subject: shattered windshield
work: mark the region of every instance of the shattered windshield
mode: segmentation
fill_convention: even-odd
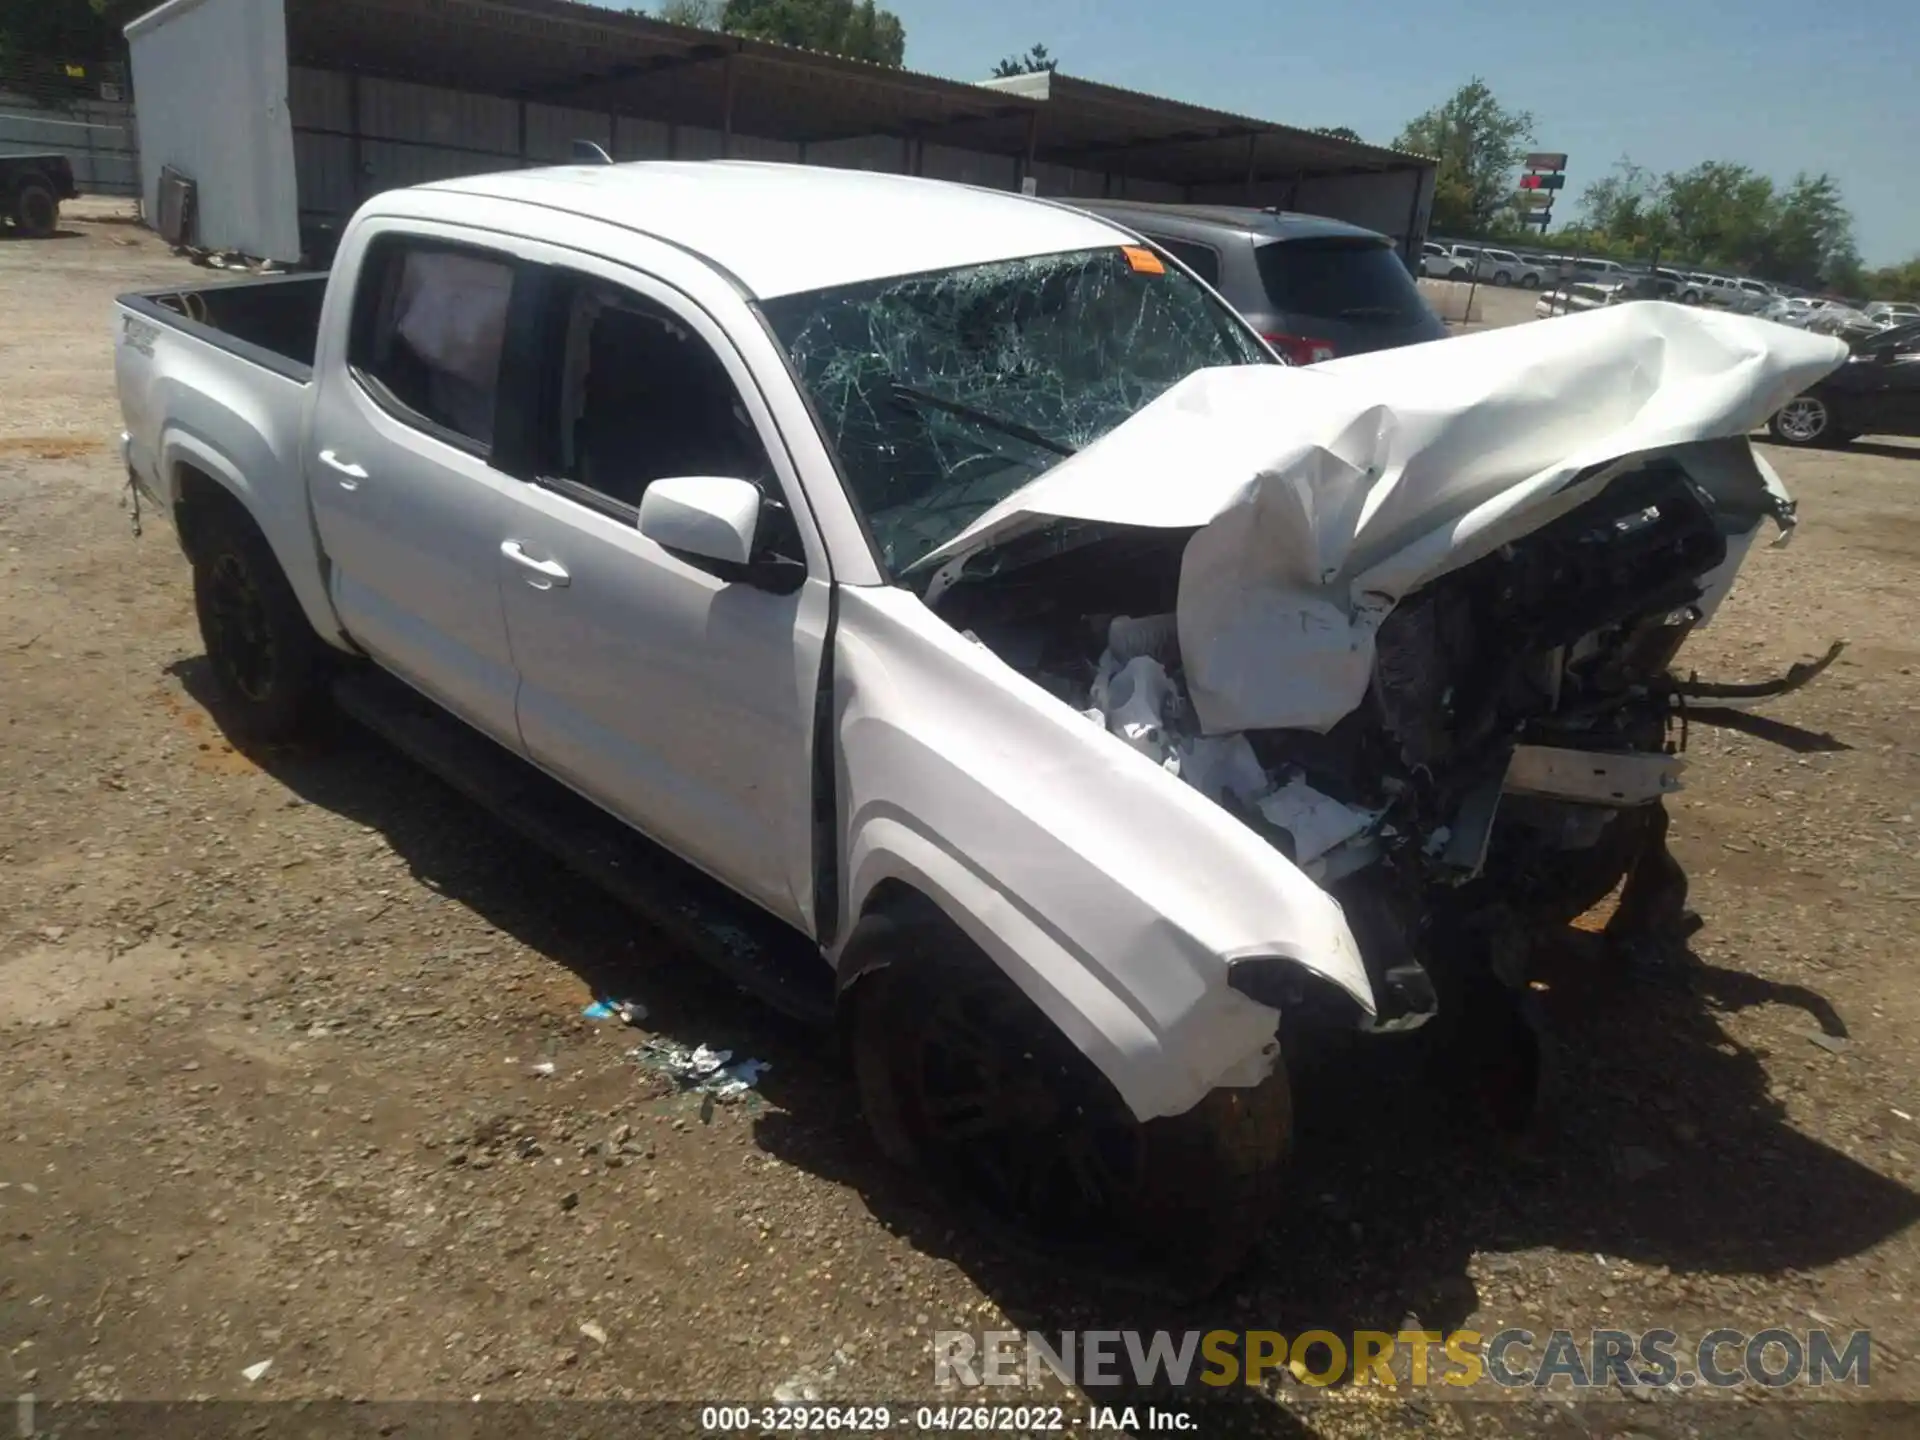
[[[1138,247],[1115,247],[1005,261],[805,293],[765,302],[766,317],[789,352],[890,572],[897,575],[1061,459],[1101,437],[1188,374],[1211,366],[1275,362],[1237,318],[1187,276]]]

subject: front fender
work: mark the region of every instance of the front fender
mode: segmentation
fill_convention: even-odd
[[[1336,902],[1268,844],[1225,811],[1058,701],[983,648],[954,632],[910,593],[893,587],[843,589],[835,660],[846,913],[858,915],[889,880],[912,887],[937,904],[1105,1074],[1140,1119],[1183,1113],[1216,1087],[1257,1084],[1274,1063],[1276,1012],[1227,987],[1227,961],[1246,956],[1284,956],[1347,992],[1370,1014],[1375,1004],[1357,948]]]

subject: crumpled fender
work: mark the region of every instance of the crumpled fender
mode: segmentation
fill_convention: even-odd
[[[1347,992],[1370,1014],[1375,1006],[1360,954],[1337,903],[1276,850],[1218,806],[1022,677],[984,647],[959,635],[904,588],[843,588],[835,658],[845,912],[858,916],[884,881],[903,882],[932,900],[1090,1057],[1140,1119],[1186,1112],[1214,1087],[1258,1084],[1274,1063],[1276,1012],[1227,987],[1227,961],[1244,956],[1285,956]]]

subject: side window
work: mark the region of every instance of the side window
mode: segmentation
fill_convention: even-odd
[[[708,343],[665,308],[637,294],[596,279],[561,273],[550,297],[554,362],[548,369],[549,391],[544,409],[549,418],[536,470],[539,481],[622,520],[635,520],[645,490],[654,480],[682,476],[725,476],[754,482],[765,497],[758,550],[803,563],[804,550],[764,444],[730,374]]]
[[[484,456],[491,450],[505,336],[517,265],[508,256],[411,237],[394,236],[376,239],[365,258],[358,283],[347,357],[355,377],[378,402],[402,420]]]
[[[1177,258],[1207,284],[1215,288],[1219,286],[1221,265],[1219,253],[1207,245],[1159,236],[1149,236],[1155,243]]]

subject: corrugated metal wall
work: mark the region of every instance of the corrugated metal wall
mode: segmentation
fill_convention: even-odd
[[[522,139],[520,105],[513,100],[296,67],[289,76],[289,107],[293,121],[301,212],[304,220],[343,220],[360,202],[381,190],[473,173],[568,161],[574,139],[591,139],[618,160],[722,158],[727,149],[722,131],[528,103]],[[734,134],[732,157],[922,175],[998,189],[1018,189],[1019,163],[1012,157],[874,134],[805,146],[793,141]],[[1091,198],[1106,196],[1175,201],[1184,198],[1181,187],[1043,163],[1034,167],[1039,194]]]
[[[69,157],[78,190],[87,194],[137,197],[141,191],[132,106],[124,102],[74,101],[53,108],[0,86],[0,155],[56,152]]]

